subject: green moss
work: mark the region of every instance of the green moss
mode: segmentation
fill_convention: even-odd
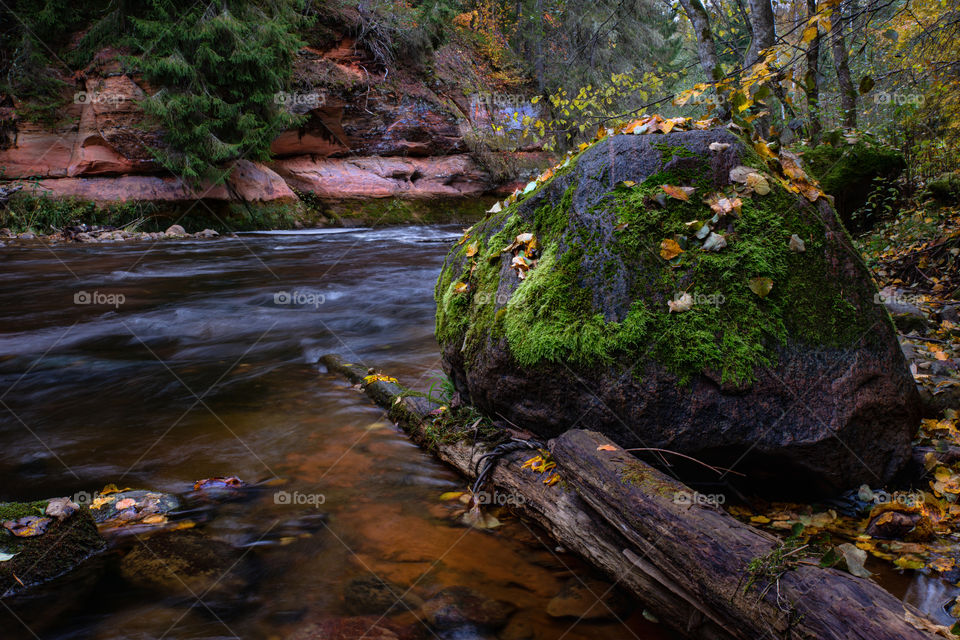
[[[14,520],[31,515],[36,516],[43,515],[49,501],[45,500],[26,503],[0,503],[0,521]]]
[[[324,214],[339,219],[350,219],[361,224],[370,225],[425,224],[451,222],[473,222],[480,219],[493,202],[493,198],[474,198],[454,200],[406,200],[398,198],[384,198],[356,201],[345,201],[324,207]]]
[[[793,340],[819,347],[843,347],[860,338],[873,339],[867,323],[876,316],[850,302],[873,299],[871,291],[845,291],[824,257],[847,250],[839,245],[850,238],[826,233],[819,211],[774,183],[770,195],[745,197],[740,216],[725,230],[729,245],[720,252],[704,252],[692,240],[695,230],[713,215],[700,199],[710,192],[709,171],[700,167],[654,174],[635,187],[618,186],[603,203],[619,226],[612,242],[599,237],[605,232],[585,224],[570,225],[573,183],[561,194],[545,194],[537,208],[515,205],[478,226],[473,237],[491,237],[481,248],[472,274],[463,249],[452,253],[437,285],[437,337],[443,343],[463,344],[466,366],[491,338],[505,337],[517,364],[530,368],[542,363],[569,363],[584,367],[621,362],[625,368],[651,358],[686,381],[706,371],[736,385],[751,383],[758,368],[775,364],[779,346]],[[498,291],[502,262],[498,254],[520,232],[535,232],[543,251],[538,264],[500,305],[486,304]],[[598,307],[594,282],[622,277],[632,304],[621,317],[605,317]],[[689,202],[668,198],[664,207],[653,201],[664,184],[696,186],[698,194]],[[672,265],[659,256],[661,239],[675,237],[689,240],[686,251]],[[682,313],[670,313],[668,302],[684,292],[695,296],[694,308]],[[763,299],[752,292],[748,284],[754,276],[773,279],[773,291]],[[806,253],[795,253],[788,248],[793,233],[805,241]],[[749,150],[745,162],[763,168],[762,160]],[[458,282],[469,282],[467,293],[455,293]]]

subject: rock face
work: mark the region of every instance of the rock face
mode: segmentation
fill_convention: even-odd
[[[383,69],[348,37],[333,38],[325,51],[306,47],[299,51],[292,71],[297,92],[281,96],[287,109],[306,118],[299,128],[282,132],[270,145],[275,162],[269,166],[240,159],[225,184],[189,187],[157,164],[150,150],[166,146],[162,132],[150,127],[139,102],[156,91],[138,76],[125,74],[116,51],[104,49],[82,79],[63,78],[75,98],[64,110],[61,126],[51,131],[18,118],[12,108],[0,107],[0,121],[9,126],[0,131],[0,180],[40,179],[23,190],[57,198],[75,198],[100,204],[127,201],[178,203],[201,199],[289,205],[299,199],[291,187],[332,204],[373,198],[415,200],[473,197],[492,191],[508,179],[525,180],[529,166],[542,167],[546,162],[542,153],[494,153],[496,171],[480,165],[469,151],[466,139],[481,132],[494,137],[511,115],[466,107],[471,99],[463,94],[464,79],[448,69],[429,82],[403,69]],[[490,148],[530,151],[529,140],[521,144],[511,139],[496,139]]]
[[[919,417],[916,391],[888,315],[856,251],[825,197],[811,203],[784,188],[760,155],[724,129],[658,135],[615,135],[595,144],[538,190],[476,226],[449,254],[437,285],[437,331],[446,369],[457,389],[476,406],[549,438],[574,427],[600,430],[623,446],[663,448],[744,473],[754,487],[811,494],[886,481],[906,460]],[[718,192],[735,197],[729,170],[740,165],[752,166],[772,189],[764,195],[739,188],[740,211],[715,216],[701,199]],[[525,243],[527,258],[538,258],[520,280],[516,267],[517,234],[534,233],[536,244]],[[719,251],[707,251],[695,237],[706,227],[727,241]],[[696,187],[689,202],[665,196],[662,185]],[[804,241],[804,252],[790,246],[795,233]]]

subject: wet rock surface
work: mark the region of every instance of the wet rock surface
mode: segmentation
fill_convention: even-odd
[[[453,248],[438,286],[438,328],[445,368],[464,397],[490,415],[500,415],[547,438],[579,425],[602,431],[624,447],[662,447],[747,473],[754,487],[823,494],[891,477],[906,461],[919,416],[917,394],[891,323],[868,273],[825,198],[812,202],[777,191],[744,200],[743,214],[723,229],[730,244],[715,256],[700,250],[699,261],[741,256],[715,273],[743,275],[721,291],[726,302],[714,314],[708,305],[683,314],[666,312],[674,292],[721,286],[704,280],[697,259],[674,266],[657,254],[667,230],[643,227],[643,214],[623,205],[624,201],[660,217],[683,204],[674,199],[631,200],[624,183],[651,190],[686,175],[697,184],[696,200],[718,189],[732,189],[731,168],[758,160],[735,135],[720,129],[653,136],[612,135],[584,152],[575,164],[516,205],[476,226],[467,242]],[[525,281],[519,279],[508,254],[499,253],[518,231],[534,233],[542,257]],[[732,358],[717,358],[712,365],[684,353],[710,344],[699,353],[739,353],[729,345],[754,341],[754,355],[742,360],[753,377],[739,380],[725,371]],[[753,260],[762,245],[769,255],[764,264],[784,264],[769,296],[758,301],[746,286],[763,266]],[[466,275],[472,261],[463,252],[474,241],[480,246],[475,276]],[[788,239],[803,228],[805,252],[791,251]],[[770,323],[747,335],[743,320],[770,319]],[[584,355],[591,344],[614,344],[598,356]],[[472,282],[462,295],[453,290],[460,278]],[[661,346],[681,331],[689,331],[689,338]],[[548,288],[563,277],[566,289]],[[626,217],[634,221],[625,229],[617,224]],[[635,335],[624,334],[623,326],[635,327]],[[691,210],[684,219],[695,218],[700,210]]]

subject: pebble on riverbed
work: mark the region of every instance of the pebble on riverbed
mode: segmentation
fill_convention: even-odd
[[[171,226],[163,232],[128,231],[114,227],[106,227],[81,225],[66,228],[60,231],[50,234],[36,234],[32,232],[15,233],[6,228],[0,229],[0,236],[9,240],[38,241],[49,243],[69,242],[88,243],[103,243],[129,241],[154,241],[168,239],[212,239],[220,237],[219,232],[208,228],[196,233],[188,233],[179,223]]]

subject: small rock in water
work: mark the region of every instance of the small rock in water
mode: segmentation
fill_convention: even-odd
[[[472,625],[482,628],[496,629],[504,626],[517,607],[511,603],[489,599],[467,587],[453,586],[442,590],[424,604],[422,608],[424,615],[433,626],[441,629],[467,625]]]
[[[186,231],[182,226],[178,224],[174,224],[167,229],[164,233],[164,235],[169,236],[182,236],[186,235]]]
[[[220,235],[217,231],[207,228],[195,235],[199,237],[208,238],[214,238]]]
[[[415,594],[402,587],[382,579],[375,575],[357,577],[350,581],[344,589],[344,598],[348,612],[355,615],[373,614],[378,615],[385,615],[389,612],[399,613],[418,608],[423,604],[423,600]]]
[[[629,607],[629,602],[625,596],[605,582],[589,578],[571,578],[554,598],[548,603],[546,611],[551,617],[572,617],[580,619],[615,619],[625,613]]]

